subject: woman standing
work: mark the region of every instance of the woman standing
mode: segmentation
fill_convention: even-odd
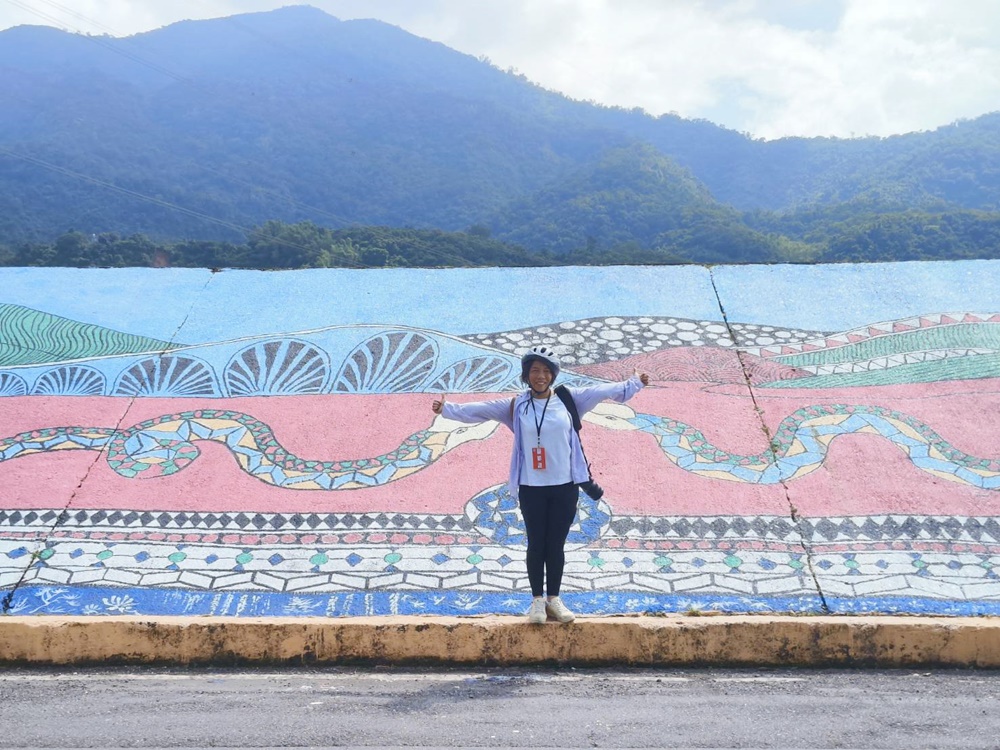
[[[563,623],[571,622],[576,618],[559,597],[565,559],[565,543],[577,510],[578,485],[590,479],[589,468],[570,414],[559,397],[553,398],[553,385],[560,371],[559,359],[551,347],[533,346],[521,359],[521,379],[529,389],[513,398],[463,404],[446,403],[444,397],[431,403],[433,411],[449,419],[467,423],[476,423],[491,420],[503,423],[514,432],[514,444],[511,458],[508,491],[519,503],[527,538],[527,570],[533,598],[528,614],[528,622],[540,624],[550,617]],[[580,417],[608,398],[623,404],[648,383],[648,375],[637,373],[627,381],[569,389]]]

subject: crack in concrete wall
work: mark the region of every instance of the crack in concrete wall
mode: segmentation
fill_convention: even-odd
[[[742,349],[736,333],[730,323],[726,310],[716,283],[713,267],[707,266],[710,281],[719,309],[722,321],[726,328],[729,336],[735,346],[735,351],[744,381],[751,399],[754,411],[761,429],[767,440],[767,449],[773,463],[777,463],[777,452],[773,435],[766,422],[763,410],[757,400],[754,390],[749,368],[745,359],[745,353]],[[824,613],[830,612],[813,563],[813,550],[802,534],[799,524],[800,518],[791,496],[787,481],[779,480],[789,509],[789,517],[800,533],[800,541],[805,552],[806,564],[821,602],[821,606]]]
[[[75,499],[94,469],[101,460],[105,460],[112,440],[108,440],[88,467],[82,478],[69,497],[66,504],[49,529],[44,533],[39,550],[31,554],[27,565],[18,580],[0,601],[0,614],[8,614],[13,606],[14,598],[19,588],[23,586],[31,568],[41,562],[39,558],[40,551],[47,548],[56,529],[66,521]],[[204,285],[193,301],[188,310],[174,331],[167,340],[165,348],[158,352],[157,356],[162,358],[172,351],[172,347],[184,326],[190,318],[200,296],[205,293],[212,279],[210,274]],[[135,394],[129,400],[114,428],[114,436],[120,432],[139,395]]]

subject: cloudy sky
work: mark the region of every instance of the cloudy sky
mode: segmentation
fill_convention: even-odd
[[[826,135],[845,137],[922,131],[1000,109],[1000,0],[313,0],[309,3],[343,19],[376,18],[475,56],[485,56],[502,69],[513,68],[535,82],[578,99],[703,119],[761,138]],[[296,4],[291,0],[0,0],[0,29],[21,24],[44,24],[72,31],[123,36],[152,29],[180,20],[226,16]]]

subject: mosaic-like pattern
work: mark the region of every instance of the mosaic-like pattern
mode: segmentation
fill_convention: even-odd
[[[201,410],[160,417],[121,431],[103,428],[46,428],[0,440],[0,462],[39,453],[82,449],[106,451],[107,461],[117,474],[128,478],[166,476],[180,472],[201,455],[195,441],[222,442],[232,452],[242,470],[269,484],[295,490],[349,490],[388,484],[421,470],[475,435],[464,426],[439,417],[431,428],[409,436],[394,451],[369,458],[334,461],[302,459],[280,445],[269,426],[246,414],[231,411]],[[881,435],[902,450],[916,467],[943,478],[988,490],[1000,490],[1000,460],[969,455],[949,444],[930,427],[909,415],[883,408],[849,405],[821,405],[805,407],[781,422],[767,451],[751,455],[731,454],[711,444],[699,430],[678,420],[639,413],[621,405],[599,408],[587,419],[621,429],[623,421],[638,431],[654,435],[667,458],[682,469],[709,478],[757,484],[784,483],[813,472],[822,465],[830,444],[837,436],[861,433]],[[478,428],[480,437],[490,433],[495,425]],[[459,430],[463,432],[455,439],[448,439]]]
[[[707,346],[734,347],[735,340],[748,345],[765,346],[777,343],[799,343],[824,335],[819,332],[719,321],[696,320],[662,316],[641,316],[619,317],[615,316],[562,322],[529,328],[467,336],[470,341],[519,355],[527,348],[537,343],[543,343],[556,350],[567,365],[588,365],[654,351],[669,347]]]
[[[914,465],[939,477],[990,490],[1000,489],[1000,460],[971,456],[952,446],[927,425],[907,415],[884,408],[849,405],[819,405],[804,408],[782,421],[772,438],[769,450],[753,455],[738,455],[721,450],[708,441],[701,432],[677,420],[640,414],[629,417],[628,421],[638,429],[655,435],[665,454],[681,468],[711,478],[760,484],[784,483],[815,471],[823,462],[830,444],[838,436],[859,433],[875,434],[886,438],[903,451]]]
[[[0,520],[8,533],[19,527],[27,538],[0,543],[0,583],[7,585],[15,579],[23,586],[71,587],[114,586],[126,588],[108,601],[142,601],[133,590],[173,589],[179,601],[203,600],[204,594],[182,592],[259,592],[312,597],[313,606],[332,590],[379,597],[393,592],[417,602],[417,591],[440,591],[441,600],[464,595],[467,601],[509,596],[502,612],[524,605],[523,528],[501,501],[473,501],[462,518],[439,517],[366,519],[352,514],[326,517],[164,513],[128,514],[89,511],[10,513]],[[607,591],[626,591],[649,611],[673,611],[682,606],[716,609],[735,595],[757,602],[753,609],[821,611],[825,597],[864,599],[883,594],[924,599],[946,593],[951,600],[982,603],[966,611],[990,613],[999,597],[1000,529],[995,518],[909,517],[802,519],[793,524],[783,517],[617,518],[588,499],[571,533],[564,586],[567,597],[595,596],[607,602]],[[29,533],[60,518],[63,530],[43,543]],[[492,510],[513,522],[500,534],[482,519]],[[27,611],[31,601],[23,598],[13,611]],[[102,612],[92,601],[82,611]],[[27,560],[26,572],[16,564]]]
[[[46,286],[45,269],[19,269],[0,320],[0,602],[5,612],[23,614],[201,614],[318,616],[522,613],[528,602],[522,518],[503,484],[510,435],[496,424],[464,425],[431,414],[429,393],[465,401],[508,397],[521,387],[519,357],[531,344],[548,343],[563,355],[562,383],[577,387],[626,379],[637,369],[649,373],[653,384],[627,405],[604,403],[586,416],[583,440],[607,493],[599,503],[583,495],[567,546],[565,600],[584,614],[703,610],[1000,614],[1000,440],[983,417],[1000,406],[1000,300],[980,292],[969,304],[979,312],[935,313],[941,284],[898,283],[880,267],[862,267],[893,300],[920,300],[880,323],[867,322],[862,299],[811,315],[824,293],[822,271],[774,268],[774,277],[813,278],[759,310],[740,297],[739,273],[755,277],[752,300],[768,299],[753,270],[638,269],[646,284],[626,286],[643,300],[605,298],[616,270],[560,269],[549,274],[458,272],[370,275],[303,273],[293,294],[283,276],[225,273],[146,295],[98,323],[71,315],[72,296],[29,294]],[[934,264],[927,278],[971,278],[956,265]],[[99,284],[90,294],[146,284],[141,272],[128,283]],[[1000,276],[1000,267],[976,265],[975,278]],[[456,324],[452,296],[475,325]],[[503,284],[509,296],[500,306],[488,297]],[[80,295],[98,276],[81,275]]]

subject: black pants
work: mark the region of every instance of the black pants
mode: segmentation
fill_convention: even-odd
[[[577,511],[578,489],[575,483],[552,486],[519,486],[519,503],[527,537],[527,571],[533,596],[537,597],[547,593],[550,597],[559,595],[565,560],[564,546]]]

